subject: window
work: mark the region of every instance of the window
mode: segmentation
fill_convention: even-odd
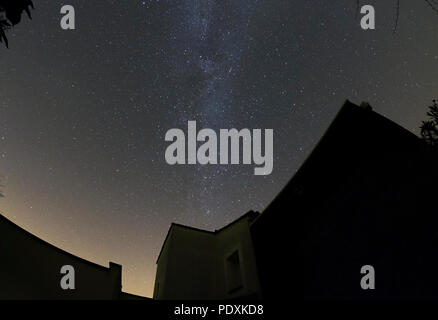
[[[226,269],[227,285],[228,293],[233,293],[243,288],[243,282],[241,268],[240,259],[238,250],[235,250],[226,260]]]

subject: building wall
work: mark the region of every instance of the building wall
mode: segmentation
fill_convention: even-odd
[[[259,297],[259,286],[254,253],[248,219],[241,219],[216,233],[208,232],[177,225],[172,225],[157,263],[157,271],[154,295],[154,299],[193,299],[197,300],[220,299],[233,299],[250,296]],[[233,281],[238,284],[241,278],[241,286],[230,287],[232,275],[237,275]],[[238,258],[238,263],[229,258],[237,252]]]
[[[253,245],[249,227],[249,223],[247,219],[243,219],[224,229],[220,232],[217,235],[219,250],[217,265],[224,271],[223,277],[224,281],[221,281],[220,291],[224,294],[221,298],[228,299],[232,299],[242,297],[248,297],[261,298],[260,293],[260,288],[256,263]],[[230,281],[229,276],[227,273],[227,266],[229,257],[237,251],[238,252],[242,278],[242,288],[234,291],[230,291]]]
[[[214,236],[209,233],[196,231],[177,226],[172,226],[170,233],[158,262],[156,281],[156,290],[154,294],[154,298],[161,299],[215,299],[215,294],[214,289],[218,281],[217,269],[215,265],[215,256],[217,251],[216,240]]]
[[[153,299],[164,299],[166,291],[166,278],[165,276],[167,272],[168,261],[169,255],[168,257],[169,248],[173,232],[170,230],[168,234],[168,238],[162,248],[159,258],[160,263],[157,262],[157,266],[154,287]]]
[[[0,215],[0,299],[118,299],[121,291],[121,266],[110,262],[110,267],[106,268],[77,257],[51,245],[25,231]],[[75,270],[75,290],[63,290],[59,284],[63,276],[60,271],[63,265],[72,265]]]
[[[311,299],[379,300],[384,299],[434,299],[438,297],[436,272],[438,265],[436,254],[438,216],[432,199],[436,198],[436,190],[438,154],[426,147],[419,138],[385,118],[371,111],[346,103],[317,146],[285,188],[251,226],[264,298],[278,301],[286,298],[283,289],[292,287],[287,298],[296,300]],[[373,265],[376,273],[376,290],[363,290],[359,283],[364,275],[360,272],[363,265]]]

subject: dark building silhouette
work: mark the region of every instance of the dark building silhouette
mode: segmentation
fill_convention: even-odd
[[[256,299],[261,297],[255,260],[254,249],[251,236],[250,225],[259,214],[251,211],[239,219],[219,230],[212,232],[193,228],[177,224],[172,224],[165,240],[157,261],[157,270],[155,282],[154,299],[184,299],[201,300],[210,299],[221,300],[245,297]]]
[[[438,260],[437,256],[438,236],[438,210],[435,204],[438,176],[438,157],[436,152],[415,135],[372,110],[368,104],[357,106],[347,101],[311,154],[284,189],[258,217],[245,218],[245,227],[232,236],[217,237],[220,232],[211,233],[177,225],[172,226],[157,263],[157,273],[154,297],[160,299],[197,299],[216,298],[235,299],[249,296],[271,299],[438,299]],[[375,290],[363,290],[360,284],[362,276],[361,269],[365,265],[373,265],[375,272],[376,286]],[[231,295],[227,283],[240,283],[240,288]],[[244,255],[242,250],[255,253],[255,259]],[[258,277],[248,274],[248,270],[257,270]],[[231,250],[217,250],[226,243]],[[252,291],[248,288],[261,288]]]
[[[42,240],[19,227],[0,214],[0,300],[13,300],[48,299],[59,300],[70,299],[74,300],[93,299],[103,300],[118,299],[127,300],[143,298],[133,295],[122,293],[121,276],[122,266],[111,262],[108,268],[93,263],[70,254]],[[75,290],[62,290],[60,283],[63,276],[60,272],[63,265],[71,265],[75,271]]]
[[[436,152],[415,135],[375,112],[365,103],[362,108],[346,102],[325,134],[314,150],[286,187],[267,208],[251,228],[256,250],[257,261],[264,298],[282,298],[276,281],[272,281],[272,274],[280,274],[283,285],[291,290],[291,295],[297,298],[336,299],[437,299],[438,269],[437,249],[438,243],[438,211],[435,205],[438,157]],[[376,290],[363,290],[360,285],[362,265],[373,265],[376,273]],[[279,257],[286,255],[291,259],[279,261]],[[287,225],[279,221],[290,221]]]

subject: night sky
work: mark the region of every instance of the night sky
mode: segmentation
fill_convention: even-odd
[[[0,47],[0,172],[6,198],[0,199],[0,208],[6,217],[44,240],[81,257],[106,266],[112,261],[123,265],[123,291],[152,296],[156,259],[171,222],[175,222],[209,230],[218,229],[250,210],[263,210],[298,169],[346,99],[359,103],[367,100],[375,110],[415,133],[432,99],[438,96],[438,16],[425,1],[402,1],[397,33],[392,32],[395,19],[395,1],[359,1],[376,7],[376,31],[363,31],[355,18],[356,0],[321,1],[191,0],[68,1],[76,10],[77,30],[65,31],[59,27],[61,2],[54,0],[34,0],[33,21],[26,18],[9,33],[10,49]],[[274,129],[274,169],[270,176],[254,176],[253,165],[168,166],[164,157],[168,143],[163,140],[168,129],[175,128],[186,130],[188,120],[196,120],[199,128],[226,129],[233,128]]]

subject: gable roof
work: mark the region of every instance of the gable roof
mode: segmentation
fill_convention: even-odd
[[[392,152],[405,154],[407,149],[413,150],[424,147],[423,141],[416,135],[383,116],[373,111],[371,107],[365,103],[360,107],[347,100],[335,117],[313,150],[295,174],[282,190],[267,207],[256,221],[263,220],[265,213],[276,207],[279,202],[291,202],[293,197],[300,197],[310,189],[316,198],[315,189],[321,192],[331,184],[336,182],[336,177],[347,172],[357,164],[352,159],[362,162],[368,159],[372,161],[382,155]]]
[[[438,264],[434,249],[438,243],[436,206],[433,201],[436,197],[438,152],[413,133],[368,108],[359,107],[347,101],[338,113],[319,142],[286,186],[251,225],[251,229],[261,285],[265,296],[277,297],[278,285],[272,279],[272,274],[282,274],[282,286],[294,288],[293,298],[303,299],[369,299],[369,292],[364,292],[357,283],[359,268],[366,264],[377,265],[384,280],[372,299],[402,297],[436,297],[436,287],[438,280],[434,277]],[[276,263],[286,252],[292,259]]]

